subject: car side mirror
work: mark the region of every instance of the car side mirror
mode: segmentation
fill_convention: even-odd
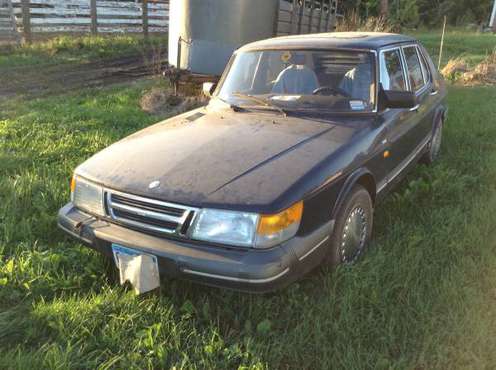
[[[210,97],[211,97],[213,93],[215,90],[217,84],[213,82],[204,82],[202,87],[202,91],[205,96]]]
[[[383,108],[393,108],[391,109],[400,108],[414,108],[417,104],[417,99],[415,93],[407,91],[402,91],[382,90],[382,104]]]

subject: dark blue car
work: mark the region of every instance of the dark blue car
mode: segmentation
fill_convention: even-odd
[[[208,105],[149,127],[114,144],[87,160],[76,169],[72,183],[71,201],[60,210],[58,222],[62,229],[100,252],[119,268],[122,281],[133,274],[138,277],[132,284],[141,284],[152,276],[187,278],[206,284],[250,291],[268,291],[288,284],[324,262],[332,265],[354,262],[364,251],[371,236],[375,206],[405,173],[420,160],[430,164],[438,157],[443,125],[446,119],[445,85],[424,47],[411,37],[395,34],[365,33],[331,33],[274,38],[246,45],[235,52],[218,84],[204,84],[204,91],[212,97]]]

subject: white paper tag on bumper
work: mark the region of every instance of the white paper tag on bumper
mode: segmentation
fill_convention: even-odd
[[[160,286],[160,281],[157,261],[154,256],[144,255],[131,255],[119,253],[118,258],[118,265],[120,276],[120,283],[123,284],[128,280],[134,288],[136,294],[141,294],[157,288]]]

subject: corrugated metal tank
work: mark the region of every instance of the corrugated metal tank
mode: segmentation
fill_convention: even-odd
[[[217,75],[221,74],[233,51],[240,46],[252,41],[273,37],[279,6],[279,0],[170,0],[169,43],[169,63],[182,69],[187,69],[193,73]],[[180,49],[180,66],[177,66],[178,49]],[[177,44],[180,37],[182,41],[180,48]]]

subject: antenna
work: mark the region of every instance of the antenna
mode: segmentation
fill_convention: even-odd
[[[448,17],[444,16],[444,21],[442,34],[440,47],[438,65],[438,71],[440,68],[441,62],[443,49],[444,43],[445,30],[446,26],[447,18]]]

